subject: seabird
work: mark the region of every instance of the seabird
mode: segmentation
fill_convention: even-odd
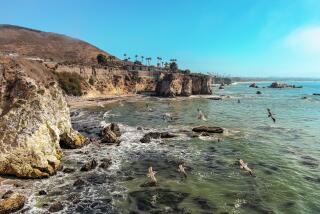
[[[246,164],[241,158],[240,161],[239,159],[240,169],[244,169],[245,171],[249,172],[250,175],[253,175],[252,170],[247,166],[247,162]]]
[[[156,179],[155,175],[157,172],[152,170],[154,169],[151,167],[149,167],[148,170],[147,178],[148,176],[151,180],[151,184],[152,183],[156,184],[157,183],[157,179]]]
[[[198,109],[198,117],[196,117],[200,120],[202,120],[206,121],[207,120],[205,116],[199,108]]]
[[[187,178],[187,175],[185,171],[184,164],[180,164],[178,168],[178,171],[182,173],[185,178]]]
[[[274,115],[268,107],[267,109],[268,113],[268,117],[269,117],[273,120],[274,124],[276,122],[276,118],[275,120]]]

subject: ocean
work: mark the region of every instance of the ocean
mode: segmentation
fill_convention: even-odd
[[[29,181],[31,201],[29,213],[42,213],[50,203],[61,201],[64,205],[63,213],[218,213],[242,213],[246,214],[261,213],[320,213],[320,96],[311,95],[320,92],[320,82],[288,82],[289,84],[302,85],[304,88],[286,88],[282,89],[260,88],[249,88],[249,83],[237,83],[230,86],[226,86],[224,90],[214,89],[214,94],[223,96],[223,100],[213,100],[202,98],[172,99],[149,97],[135,101],[121,101],[104,106],[74,110],[72,114],[73,126],[88,137],[97,137],[101,127],[112,122],[119,123],[122,134],[120,146],[97,145],[91,144],[81,149],[64,151],[63,163],[64,167],[77,169],[73,174],[60,172],[55,176],[43,180]],[[111,158],[113,163],[109,169],[97,168],[88,172],[79,172],[81,164],[93,158],[99,161],[105,158]],[[201,125],[225,127],[225,133],[206,136],[195,136],[191,128]],[[149,143],[144,144],[139,141],[144,134],[153,131],[168,131],[178,136],[171,139],[154,139]],[[147,173],[151,165],[156,172],[157,186],[149,188]],[[243,159],[253,171],[253,176],[242,170],[236,163],[238,159]],[[178,172],[178,165],[183,163],[186,167],[187,179]],[[207,121],[197,120],[197,108],[207,116]],[[267,108],[271,109],[276,119],[275,123],[267,116]],[[170,113],[173,120],[163,120],[163,113]],[[48,195],[40,196],[36,193],[40,190],[46,190]],[[81,178],[85,184],[78,186],[73,184]],[[270,85],[270,81],[256,84],[262,87]],[[263,94],[256,94],[258,90]]]

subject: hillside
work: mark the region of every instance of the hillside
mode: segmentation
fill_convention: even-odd
[[[92,60],[96,58],[97,54],[101,53],[108,56],[109,54],[86,42],[63,35],[54,33],[40,31],[22,27],[11,25],[0,25],[0,52],[5,53],[16,53],[20,55],[31,57],[38,57],[47,59],[51,59],[58,62],[67,61],[77,61],[87,62]]]

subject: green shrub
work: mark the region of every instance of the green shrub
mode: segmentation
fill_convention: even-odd
[[[105,64],[103,63],[107,62],[107,57],[106,56],[102,54],[98,54],[97,57],[97,62],[100,64]]]
[[[81,83],[83,80],[83,79],[78,73],[72,72],[60,72],[56,74],[60,86],[65,92],[66,94],[76,96],[81,96],[83,93],[81,87]]]

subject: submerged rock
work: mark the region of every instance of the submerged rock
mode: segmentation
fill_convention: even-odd
[[[101,143],[113,144],[120,143],[120,139],[119,139],[121,135],[120,129],[118,125],[114,123],[111,123],[110,125],[106,127],[101,131],[101,135],[102,139],[101,138]]]
[[[223,133],[224,131],[224,129],[220,127],[216,127],[202,126],[198,126],[200,127],[196,127],[192,129],[192,131],[196,132],[200,132],[215,133]]]
[[[50,78],[53,79],[52,73],[46,70],[43,65],[28,61],[15,61],[11,59],[2,63],[0,58],[0,75],[0,156],[0,174],[13,175],[20,177],[31,178],[36,178],[47,177],[54,174],[60,167],[60,160],[62,156],[62,151],[59,144],[60,136],[65,135],[72,135],[77,132],[73,130],[71,126],[69,109],[61,91],[55,82],[48,83]]]
[[[77,179],[74,183],[73,186],[79,187],[85,185],[85,181],[81,179]]]
[[[100,168],[107,169],[112,165],[112,161],[111,158],[105,158],[101,160],[101,164],[99,166]]]
[[[81,167],[80,171],[89,171],[96,168],[97,164],[97,161],[94,159],[91,160],[87,162]]]
[[[71,168],[66,168],[62,170],[62,172],[67,173],[71,173],[75,172],[75,169]]]
[[[0,199],[0,213],[3,214],[12,213],[22,209],[26,201],[26,197],[18,193],[16,193],[12,191],[7,191],[2,197],[2,199]]]
[[[170,207],[173,211],[177,209],[179,204],[189,195],[188,193],[173,191],[166,189],[156,189],[150,190],[148,189],[146,190],[130,192],[129,194],[130,202],[134,202],[139,210],[142,211],[149,212],[149,213],[159,209],[161,210],[166,207]]]
[[[256,94],[262,94],[262,92],[261,91],[257,91]]]
[[[212,205],[211,205],[207,199],[199,197],[197,197],[193,199],[194,202],[200,209],[208,211],[216,210],[216,208]]]
[[[49,212],[57,212],[63,210],[64,207],[62,203],[61,202],[57,202],[53,204],[52,204],[49,209]]]

